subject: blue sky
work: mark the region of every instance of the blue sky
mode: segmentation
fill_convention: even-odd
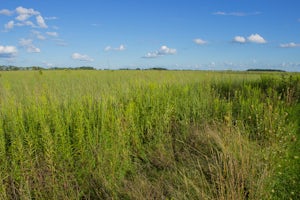
[[[0,65],[34,66],[51,67],[67,67],[90,66],[98,68],[132,68],[165,67],[171,69],[230,70],[244,70],[250,68],[272,68],[290,71],[300,71],[300,0],[294,0],[76,0],[72,1],[52,0],[0,0]]]

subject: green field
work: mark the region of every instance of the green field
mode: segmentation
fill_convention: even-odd
[[[300,199],[300,165],[299,154],[300,114],[300,74],[293,73],[215,72],[187,71],[78,71],[67,70],[63,71],[28,71],[0,72],[0,199],[165,199]]]

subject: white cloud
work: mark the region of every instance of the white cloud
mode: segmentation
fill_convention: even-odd
[[[43,61],[42,64],[47,67],[53,67],[55,65],[46,61]]]
[[[7,9],[2,9],[1,11],[0,9],[0,14],[8,16],[11,16],[13,13],[14,12]]]
[[[40,49],[33,45],[33,41],[30,39],[22,39],[24,38],[20,39],[19,44],[21,47],[26,48],[27,52],[32,53],[40,53],[41,51]]]
[[[30,21],[25,21],[20,23],[20,22],[15,23],[12,19],[11,21],[10,21],[6,24],[4,25],[5,29],[5,31],[7,31],[12,29],[17,26],[19,27],[26,26],[37,27]]]
[[[232,42],[243,44],[246,43],[254,43],[263,44],[268,42],[263,38],[263,37],[258,34],[251,34],[251,35],[246,38],[247,37],[241,36],[235,36],[232,40]]]
[[[40,49],[32,45],[33,46],[29,46],[27,49],[28,52],[31,53],[39,53],[42,51]]]
[[[126,49],[124,45],[122,44],[118,47],[114,48],[110,46],[105,47],[104,51],[124,51]]]
[[[256,12],[258,11],[249,13],[245,12],[230,12],[218,11],[211,14],[215,15],[230,16],[244,17],[245,16],[258,15],[262,13],[260,12]]]
[[[113,49],[111,46],[106,46],[104,50],[105,51],[109,51]]]
[[[23,47],[24,47],[28,46],[32,44],[32,40],[30,39],[26,39],[22,38],[21,40],[20,38],[19,44]]]
[[[57,42],[56,45],[63,47],[68,46],[68,43],[67,43],[63,41],[59,42]]]
[[[13,29],[15,24],[13,20],[9,21],[7,24],[3,25],[5,26],[5,30]]]
[[[143,55],[143,58],[154,58],[158,57],[158,53],[156,52],[151,52],[147,53],[144,57]]]
[[[41,40],[45,40],[46,38],[46,37],[42,35],[39,31],[33,30],[31,31],[34,36],[36,36],[37,39]]]
[[[160,56],[161,55],[167,55],[176,54],[176,49],[173,49],[168,47],[164,45],[165,46],[161,46],[158,52]]]
[[[291,48],[300,47],[300,44],[295,43],[293,42],[289,42],[291,43],[280,44],[280,47],[283,48]]]
[[[17,25],[24,26],[28,26],[35,27],[34,23],[30,21],[26,21],[22,23],[18,23]]]
[[[41,14],[37,11],[36,11],[33,9],[32,8],[28,9],[21,6],[20,6],[16,8],[16,12],[20,15],[24,14],[33,15],[38,15]]]
[[[194,42],[195,43],[199,45],[202,45],[207,43],[207,41],[205,41],[199,38],[197,38],[193,40]]]
[[[54,37],[58,37],[58,33],[56,32],[46,32],[47,35]]]
[[[73,57],[71,58],[75,60],[86,61],[91,62],[95,60],[91,58],[87,55],[83,55],[79,53],[73,53],[71,57]]]
[[[40,13],[31,8],[28,9],[20,6],[21,7],[18,7],[17,6],[16,11],[18,15],[16,18],[16,19],[20,21],[24,21],[31,17],[31,16],[35,15],[39,15]]]
[[[17,52],[17,48],[14,46],[0,46],[0,58],[11,58],[16,56]]]
[[[40,34],[35,36],[37,37],[37,39],[41,40],[45,40],[46,38],[46,37]]]
[[[57,26],[52,26],[53,29],[58,30],[60,28]]]
[[[92,24],[91,25],[91,26],[98,27],[102,24],[94,23]]]
[[[160,49],[154,52],[150,52],[148,53],[144,56],[141,58],[156,58],[160,56],[168,55],[172,55],[176,54],[177,50],[172,48],[167,47],[167,46],[164,45],[160,47]]]
[[[45,20],[57,20],[59,18],[57,17],[54,16],[50,17],[45,17]]]
[[[218,11],[211,14],[216,15],[226,15],[228,14],[222,11]]]
[[[40,12],[35,10],[31,8],[25,8],[21,6],[20,6],[15,9],[15,12],[4,9],[0,11],[0,15],[1,14],[11,15],[15,13],[15,21],[12,20],[5,24],[5,31],[12,29],[17,26],[20,27],[25,26],[29,26],[35,28],[39,27],[40,28],[48,28],[47,24],[46,24],[44,19],[40,13]],[[29,19],[34,16],[35,16],[35,21],[37,22],[31,22],[33,21]]]
[[[283,62],[279,64],[279,66],[285,69],[289,69],[293,68],[292,72],[294,69],[295,71],[299,71],[300,65],[299,61],[298,63],[290,62]]]
[[[267,42],[263,37],[258,34],[252,34],[247,38],[249,42],[263,44],[263,43],[267,43]]]
[[[27,14],[24,14],[17,16],[15,19],[19,21],[24,21],[31,17],[31,16]]]
[[[66,42],[62,39],[54,39],[55,42],[56,40],[56,45],[61,46],[68,46],[68,43]]]
[[[236,36],[233,38],[233,42],[240,43],[246,43],[246,38],[242,36]]]
[[[125,46],[124,45],[120,45],[118,49],[117,47],[117,50],[121,51],[125,50]]]
[[[38,27],[44,28],[48,28],[48,27],[45,22],[42,16],[41,15],[37,15],[39,16],[36,16],[36,20],[38,25],[40,26]]]

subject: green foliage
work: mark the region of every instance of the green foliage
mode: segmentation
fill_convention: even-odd
[[[110,71],[84,71],[78,70],[48,71],[27,71],[1,72],[0,87],[0,199],[234,199],[297,199],[299,195],[298,181],[299,163],[299,110],[300,83],[298,74],[275,74],[266,76],[258,74],[226,72],[222,73],[181,71]]]

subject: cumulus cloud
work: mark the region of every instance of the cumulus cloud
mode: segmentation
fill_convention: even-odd
[[[1,46],[0,44],[0,58],[11,58],[16,56],[17,52],[17,48],[14,46]]]
[[[42,34],[42,33],[38,31],[34,30],[31,31],[34,36],[38,39],[40,40],[44,40],[47,38],[43,35]]]
[[[50,17],[45,17],[45,20],[57,20],[59,18],[57,17],[54,16]]]
[[[31,44],[32,44],[32,40],[31,39],[27,39],[21,38],[23,39],[20,39],[19,43],[22,47],[27,46]]]
[[[120,45],[118,49],[117,47],[117,50],[121,51],[125,50],[125,46],[124,45]]]
[[[46,32],[47,35],[54,37],[58,37],[58,33],[56,32]]]
[[[20,6],[16,8],[14,12],[6,9],[0,10],[0,14],[8,15],[9,16],[15,14],[15,20],[11,20],[7,23],[5,25],[5,31],[7,31],[14,28],[14,27],[29,26],[30,26],[34,28],[48,28],[47,24],[46,24],[44,19],[40,13],[40,12],[35,10],[31,8],[25,8],[21,6]],[[31,20],[31,16],[32,17],[35,16],[35,22]]]
[[[71,57],[73,57],[71,58],[75,60],[86,61],[91,62],[95,60],[91,58],[87,55],[85,55],[78,53],[73,53]]]
[[[30,21],[18,22],[16,22],[12,20],[10,21],[4,25],[5,31],[8,31],[14,28],[14,27],[18,27],[27,26],[36,27],[36,25],[34,25],[34,23]]]
[[[14,12],[7,9],[3,9],[1,10],[0,11],[1,16],[2,15],[11,16],[13,13]]]
[[[108,51],[112,50],[112,47],[110,46],[106,46],[104,50],[104,51]]]
[[[126,49],[124,45],[122,44],[118,47],[114,48],[110,46],[105,47],[104,51],[124,51]]]
[[[46,38],[46,37],[40,34],[36,35],[37,39],[41,40],[45,40]]]
[[[20,38],[19,45],[27,50],[27,52],[32,53],[39,53],[42,51],[34,45],[32,40],[30,39],[26,39],[22,38],[21,40]]]
[[[33,45],[31,47],[30,45],[27,49],[28,52],[31,53],[40,53],[41,51],[41,50]]]
[[[176,49],[173,49],[168,47],[164,45],[165,46],[161,46],[158,52],[159,55],[169,55],[176,54]]]
[[[243,12],[230,12],[218,11],[211,14],[215,15],[228,16],[233,16],[242,17],[246,16],[257,15],[261,14],[261,12],[256,12],[258,11],[254,12],[249,12],[251,13]]]
[[[263,43],[267,43],[267,42],[263,37],[258,34],[252,34],[247,38],[249,42],[263,44]]]
[[[34,23],[30,21],[25,21],[22,23],[18,23],[15,25],[20,26],[28,26],[35,27]]]
[[[32,16],[25,14],[21,14],[23,15],[18,15],[15,19],[19,21],[24,21],[31,17]]]
[[[154,52],[150,52],[143,56],[143,58],[156,58],[160,56],[168,55],[172,55],[176,54],[177,50],[172,48],[167,47],[167,46],[164,45],[160,47],[160,49]]]
[[[44,28],[48,28],[48,27],[45,22],[42,16],[41,15],[37,15],[39,16],[36,16],[36,20],[38,25],[40,26],[38,27]]]
[[[36,15],[40,15],[40,13],[31,8],[28,9],[21,6],[20,6],[16,8],[16,11],[18,15],[16,18],[16,20],[23,21],[24,21],[31,17],[32,16]]]
[[[158,57],[158,53],[156,52],[151,52],[147,53],[147,54],[142,57],[144,58],[154,58]]]
[[[6,24],[4,25],[5,29],[6,30],[13,29],[15,24],[13,20],[10,21]]]
[[[251,35],[246,38],[247,37],[241,36],[235,36],[232,40],[232,42],[237,43],[243,44],[246,43],[252,43],[263,44],[268,42],[263,38],[263,37],[258,34],[251,34]]]
[[[242,36],[236,36],[233,38],[233,42],[240,43],[246,43],[246,38]]]
[[[26,14],[31,15],[36,15],[41,14],[37,11],[35,11],[35,10],[30,8],[30,9],[25,8],[21,6],[20,6],[16,8],[16,12],[20,15]]]
[[[295,43],[293,42],[289,42],[291,43],[280,44],[280,47],[283,48],[291,48],[300,47],[300,44]]]
[[[207,43],[207,41],[205,41],[199,38],[197,38],[193,40],[195,44],[202,45]]]

